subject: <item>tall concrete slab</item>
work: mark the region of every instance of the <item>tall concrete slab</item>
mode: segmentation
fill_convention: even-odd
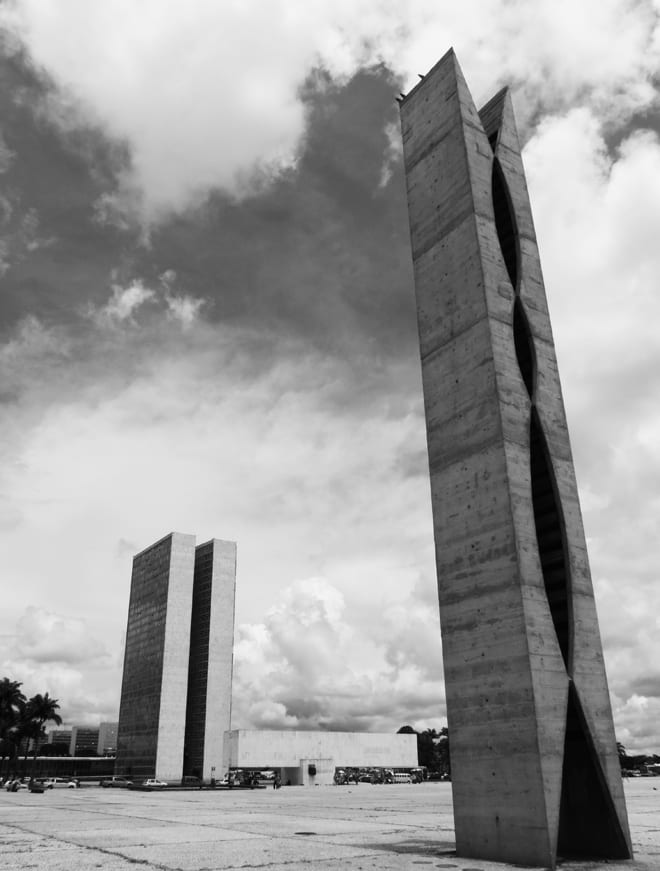
[[[196,547],[193,588],[193,602],[190,635],[190,662],[189,666],[184,765],[184,775],[198,776],[207,781],[214,777],[220,778],[225,770],[228,753],[223,744],[225,734],[231,729],[231,708],[236,572],[236,542],[214,539]]]
[[[452,746],[452,771],[457,852],[465,856],[554,868],[557,857],[630,858],[631,848],[605,672],[569,439],[538,252],[510,96],[504,89],[478,113],[452,50],[400,102],[428,442],[448,717]]]

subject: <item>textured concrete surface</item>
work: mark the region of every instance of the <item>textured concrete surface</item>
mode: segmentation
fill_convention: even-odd
[[[136,864],[162,871],[206,871],[210,869],[264,868],[270,871],[305,869],[417,869],[422,866],[459,871],[505,871],[515,866],[456,857],[450,784],[429,783],[417,785],[360,785],[356,787],[291,788],[237,791],[134,792],[93,787],[48,792],[42,795],[0,791],[0,866],[7,871],[26,869],[38,871],[89,871],[100,868],[110,871],[130,871]],[[650,778],[626,781],[625,788],[636,858],[631,862],[561,862],[561,870],[656,871],[660,866],[660,780]]]
[[[546,866],[561,851],[618,858],[629,855],[626,818],[608,690],[567,427],[538,252],[510,96],[503,90],[478,113],[452,50],[407,95],[400,106],[425,405],[448,721],[451,736],[458,849],[473,856]]]

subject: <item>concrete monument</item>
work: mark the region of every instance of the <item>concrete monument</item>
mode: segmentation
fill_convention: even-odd
[[[428,440],[448,718],[451,741],[456,844],[459,855],[554,868],[557,857],[631,858],[631,847],[602,652],[571,451],[540,264],[510,96],[505,88],[477,112],[452,50],[400,102]]]

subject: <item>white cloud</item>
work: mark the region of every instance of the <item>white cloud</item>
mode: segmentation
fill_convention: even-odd
[[[111,298],[95,315],[101,323],[134,323],[134,316],[139,308],[155,297],[154,291],[148,288],[140,280],[135,280],[126,287],[113,286]]]
[[[173,270],[168,270],[159,277],[161,286],[156,289],[148,288],[142,280],[134,279],[125,286],[113,284],[111,295],[107,302],[101,307],[87,306],[85,313],[99,328],[134,327],[138,326],[138,314],[143,315],[140,319],[140,326],[155,328],[165,320],[175,323],[185,332],[198,322],[201,310],[206,300],[175,290],[176,274]]]
[[[586,0],[577,8],[568,0],[543,0],[534,4],[496,0],[469,0],[460,4],[435,0],[368,0],[357,5],[351,0],[277,0],[221,4],[208,0],[170,6],[164,15],[160,0],[118,0],[110,6],[78,0],[20,0],[4,8],[4,23],[22,33],[35,59],[82,102],[85,111],[107,126],[112,134],[130,142],[133,163],[124,178],[119,200],[105,200],[101,219],[117,221],[117,208],[142,208],[151,219],[168,210],[187,207],[215,186],[239,193],[254,167],[275,171],[294,162],[306,121],[298,90],[310,71],[319,64],[338,77],[352,74],[363,64],[385,61],[403,75],[407,88],[453,44],[477,96],[484,99],[506,80],[517,84],[519,117],[526,120],[539,105],[565,107],[579,100],[613,123],[654,102],[653,77],[659,61],[658,12],[652,3],[623,0]],[[71,107],[55,99],[50,111],[71,124]]]
[[[166,297],[166,302],[168,309],[169,316],[174,320],[180,323],[183,329],[189,329],[197,319],[201,308],[204,304],[204,300],[200,298],[195,298],[189,295],[184,295],[178,296],[172,295]]]
[[[49,662],[75,664],[106,656],[106,652],[103,646],[90,631],[83,620],[67,617],[49,612],[41,608],[30,606],[18,621],[15,651],[21,657],[34,663]]]
[[[379,183],[379,187],[385,187],[392,176],[393,167],[397,165],[402,159],[402,147],[400,131],[398,124],[387,124],[385,128],[385,132],[387,143],[380,175]]]
[[[116,719],[118,700],[118,670],[90,623],[82,618],[54,613],[43,608],[31,606],[20,614],[11,632],[0,637],[0,672],[22,683],[22,691],[29,697],[37,693],[46,693],[58,700],[60,707],[58,712],[65,722],[79,724],[98,723],[101,719]]]
[[[606,149],[603,126],[592,111],[582,108],[545,118],[525,149],[524,156],[548,295],[584,516],[618,736],[630,750],[658,750],[660,735],[651,720],[656,701],[648,664],[658,660],[656,615],[660,606],[656,592],[658,552],[655,525],[660,481],[660,418],[655,397],[660,389],[660,356],[656,326],[660,318],[660,300],[656,292],[660,255],[653,229],[660,225],[660,141],[655,133],[640,130],[625,138],[615,154]]]
[[[239,625],[235,650],[235,671],[233,728],[341,728],[394,730],[406,722],[435,721],[438,725],[444,714],[437,607],[423,605],[410,590],[406,591],[405,604],[381,597],[367,609],[323,579],[315,578],[294,583],[283,591],[280,601],[268,612],[264,623]],[[420,638],[427,626],[434,628],[430,648]]]

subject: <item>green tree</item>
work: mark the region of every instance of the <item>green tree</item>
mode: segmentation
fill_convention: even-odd
[[[4,677],[0,682],[0,753],[2,754],[0,762],[0,777],[6,760],[8,757],[8,768],[11,764],[12,760],[16,758],[17,748],[16,739],[20,721],[26,701],[25,697],[21,690],[22,683]]]
[[[407,724],[398,729],[397,734],[415,734],[417,738],[418,764],[446,776],[450,776],[451,770],[449,751],[449,741],[448,728],[444,727],[438,730],[431,728],[418,732]]]
[[[450,777],[451,773],[450,749],[448,727],[443,727],[440,731],[436,745],[437,759],[437,769],[443,776]]]
[[[418,763],[430,770],[437,770],[437,750],[436,745],[437,733],[435,729],[427,729],[417,734]]]
[[[27,772],[27,760],[31,747],[36,747],[38,743],[39,738],[43,737],[44,733],[43,729],[38,722],[33,719],[30,713],[29,701],[24,707],[16,733],[16,738],[17,750],[21,751],[23,755],[23,763],[21,769],[21,775],[24,776]]]
[[[34,770],[36,762],[36,757],[38,750],[39,738],[43,737],[45,723],[52,722],[59,726],[63,722],[61,717],[57,712],[60,707],[57,699],[52,699],[47,692],[44,695],[38,694],[30,698],[26,704],[26,712],[29,718],[31,725],[31,733],[29,737],[33,739],[33,752],[31,778],[34,776]]]

